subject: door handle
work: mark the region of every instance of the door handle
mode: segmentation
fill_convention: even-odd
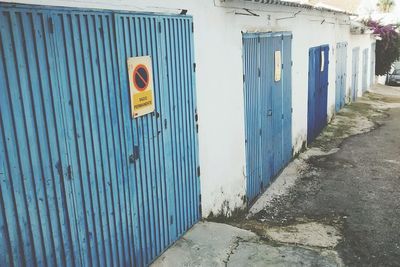
[[[272,110],[271,109],[267,111],[267,116],[272,116]]]

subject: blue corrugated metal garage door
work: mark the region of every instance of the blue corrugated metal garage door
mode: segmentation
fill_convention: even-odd
[[[168,16],[124,14],[114,12],[47,8],[1,4],[0,9],[0,105],[0,232],[0,261],[7,266],[146,266],[200,218],[195,88],[194,83],[192,18],[185,16]],[[151,55],[153,67],[156,111],[136,119],[131,118],[129,90],[127,78],[127,57]]]
[[[375,72],[376,56],[375,52],[376,48],[376,43],[372,43],[371,45],[370,62],[370,76],[369,87],[373,85],[375,80]]]
[[[244,83],[245,115],[246,159],[247,193],[248,200],[252,201],[269,184],[271,179],[289,162],[292,156],[292,134],[291,129],[292,125],[291,102],[291,33],[268,33],[264,34],[243,34],[243,41]],[[282,56],[281,61],[281,77],[280,81],[275,81],[274,72],[275,60],[274,56],[276,51],[280,51]]]
[[[368,79],[369,81],[368,74],[368,66],[370,65],[368,61],[369,48],[365,48],[363,51],[362,56],[363,56],[362,61],[362,92],[364,93],[368,88]]]
[[[320,133],[327,123],[327,105],[328,83],[329,50],[329,45],[324,45],[322,46],[314,47],[309,50],[309,68],[308,91],[308,124],[307,141],[309,145]]]
[[[347,42],[341,42],[343,43],[338,43],[336,47],[336,83],[336,94],[335,109],[337,113],[345,104],[346,92],[347,70]]]
[[[358,47],[352,49],[352,76],[351,93],[353,103],[355,100],[356,102],[358,92],[359,82],[359,60],[360,48]]]

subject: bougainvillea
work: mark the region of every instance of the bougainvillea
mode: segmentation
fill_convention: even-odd
[[[383,75],[387,74],[390,70],[392,65],[395,61],[399,59],[400,53],[400,36],[398,30],[398,25],[381,25],[379,22],[370,20],[365,23],[372,30],[374,35],[378,37],[376,44],[376,70],[375,68],[376,75]]]

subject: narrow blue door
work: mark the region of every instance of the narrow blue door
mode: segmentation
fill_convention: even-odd
[[[309,57],[308,102],[308,125],[307,140],[309,144],[316,138],[325,126],[327,122],[327,104],[328,82],[329,51],[329,46],[327,45],[310,48]]]
[[[336,47],[336,77],[335,86],[336,88],[335,107],[337,113],[345,104],[346,89],[347,73],[347,44],[348,43],[344,42],[342,43],[338,43]]]
[[[291,33],[260,33],[258,34],[243,34],[243,41],[244,87],[245,110],[246,159],[247,193],[248,200],[251,201],[268,186],[272,179],[290,160],[292,156],[292,147],[291,118],[292,114],[291,101],[291,70],[292,66],[291,59]],[[275,79],[275,60],[279,60],[278,68],[281,73],[279,78]]]
[[[358,93],[359,81],[359,60],[360,48],[358,47],[352,49],[352,73],[351,96],[353,102],[356,101]]]
[[[0,258],[5,266],[146,266],[200,219],[200,200],[196,105],[192,17],[186,16],[170,16],[73,9],[0,4],[0,95],[0,151]],[[153,70],[156,111],[132,120],[127,71],[127,57],[151,55]]]
[[[368,66],[371,64],[368,62],[368,58],[369,50],[370,49],[366,48],[363,50],[362,67],[362,92],[364,93],[368,88]]]
[[[376,43],[372,43],[371,45],[371,49],[370,58],[371,58],[370,63],[370,77],[369,86],[372,86],[374,84],[375,78],[375,61],[376,56],[375,52],[376,48]]]

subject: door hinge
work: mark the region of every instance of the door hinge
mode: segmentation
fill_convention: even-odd
[[[192,25],[192,33],[194,33],[194,24],[193,21],[191,27]]]
[[[200,166],[198,166],[197,169],[197,176],[200,177]]]
[[[262,133],[262,129],[259,129],[259,134],[261,137]]]
[[[161,22],[158,22],[158,30],[160,34],[162,31],[162,29]]]
[[[54,33],[54,26],[53,22],[52,17],[49,17],[48,20],[48,24],[50,33]]]
[[[259,67],[258,69],[258,77],[262,76],[261,75],[261,71]]]
[[[284,114],[282,114],[281,118],[284,119]]]
[[[293,113],[293,108],[291,108],[291,113]]]
[[[193,71],[196,72],[196,63],[193,63]]]
[[[245,74],[243,74],[243,84],[245,81]]]

